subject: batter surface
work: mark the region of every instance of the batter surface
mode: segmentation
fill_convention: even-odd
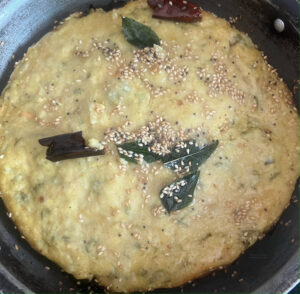
[[[204,12],[200,22],[184,23],[154,19],[145,0],[128,3],[124,8],[107,12],[98,9],[85,17],[75,14],[29,49],[23,59],[17,65],[0,99],[0,187],[3,199],[15,222],[33,248],[55,262],[78,279],[97,279],[99,283],[114,291],[143,291],[164,287],[174,287],[205,274],[214,269],[232,262],[267,231],[277,220],[289,202],[297,177],[297,113],[292,103],[292,94],[248,37],[211,13]],[[161,190],[179,178],[175,171],[164,166],[161,161],[133,163],[121,158],[116,145],[151,135],[158,138],[164,147],[169,148],[181,141],[191,139],[202,145],[218,140],[218,147],[199,168],[200,174],[192,201],[187,207],[168,213],[162,205]],[[46,148],[38,144],[41,138],[81,131],[88,146],[106,150],[104,155],[53,162],[46,159]],[[122,15],[131,18],[151,28],[159,36],[160,44],[140,49],[128,43],[122,32]]]

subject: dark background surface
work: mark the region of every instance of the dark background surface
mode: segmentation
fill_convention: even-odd
[[[297,251],[299,247],[299,203],[296,198],[298,194],[295,190],[293,199],[289,207],[284,213],[279,222],[264,239],[251,248],[231,266],[224,270],[216,272],[215,276],[210,275],[184,287],[184,292],[193,292],[246,293],[258,291],[262,293],[271,293],[267,290],[275,289],[282,293],[295,281],[298,261]],[[270,6],[263,1],[238,0],[222,0],[216,1],[198,0],[202,7],[213,12],[222,17],[237,16],[243,16],[235,25],[241,30],[247,32],[254,41],[268,56],[270,64],[274,65],[292,90],[298,77],[298,45],[299,37],[295,29],[298,16],[298,6],[296,0],[275,0],[276,4],[283,4],[291,10],[288,15],[283,9],[278,10]],[[27,48],[38,40],[53,27],[54,20],[61,20],[71,13],[79,10],[87,13],[91,4],[107,9],[124,4],[124,2],[115,3],[109,0],[21,0],[0,0],[0,41],[6,42],[0,50],[0,92],[4,88],[13,69],[14,62],[22,57]],[[68,292],[74,289],[79,292],[87,292],[91,289],[98,291],[103,291],[98,286],[84,282],[80,285],[69,275],[62,272],[57,266],[35,252],[20,235],[8,217],[2,201],[0,201],[0,290],[7,292],[27,292],[31,291],[40,292]],[[286,31],[279,35],[273,28],[273,20],[278,17],[286,21]],[[168,290],[163,292],[181,292],[180,288]],[[295,15],[295,19],[289,23],[289,15]],[[10,58],[14,53],[15,59]],[[236,270],[237,274],[232,277]]]

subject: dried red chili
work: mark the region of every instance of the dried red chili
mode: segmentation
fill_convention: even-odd
[[[190,2],[183,0],[147,0],[148,4],[154,11],[152,16],[156,18],[168,19],[173,20],[185,22],[195,22],[201,20],[202,14],[202,9]]]

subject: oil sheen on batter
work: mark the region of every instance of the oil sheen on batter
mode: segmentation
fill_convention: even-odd
[[[78,279],[96,278],[99,283],[114,291],[143,291],[163,287],[174,287],[205,274],[214,269],[232,262],[267,231],[277,220],[288,203],[297,178],[297,113],[292,103],[292,94],[247,36],[233,28],[225,21],[204,11],[202,21],[190,24],[153,19],[146,1],[135,1],[120,9],[107,12],[98,9],[85,17],[75,14],[29,49],[23,59],[19,61],[0,99],[0,186],[3,199],[15,222],[32,247],[55,262]],[[177,178],[176,174],[162,165],[159,161],[148,165],[129,163],[118,156],[116,142],[144,129],[149,123],[168,138],[179,136],[194,138],[201,143],[219,140],[218,148],[200,168],[200,176],[192,204],[185,208],[169,214],[162,207],[159,195],[161,189]],[[81,130],[90,147],[106,148],[106,155],[61,161],[56,163],[46,160],[45,149],[37,141],[42,138]],[[161,40],[161,45],[141,50],[129,44],[122,34],[122,16],[127,16],[152,28]]]

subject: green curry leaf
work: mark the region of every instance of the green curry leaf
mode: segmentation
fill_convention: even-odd
[[[146,47],[153,47],[154,44],[159,45],[160,45],[160,39],[152,29],[130,18],[124,17],[122,19],[122,25],[123,33],[127,41],[133,45],[141,49],[145,48]]]
[[[196,171],[200,165],[204,163],[211,155],[216,149],[218,145],[218,141],[214,141],[206,146],[198,146],[194,140],[191,140],[183,142],[182,147],[174,147],[171,152],[162,158],[164,165],[170,169],[178,171],[179,173],[192,172]]]
[[[138,163],[138,157],[140,156],[142,157],[139,157],[148,163],[156,162],[154,161],[160,160],[160,156],[159,155],[154,153],[149,150],[149,146],[147,146],[138,141],[134,141],[136,142],[130,142],[118,145],[117,147],[120,157],[130,162],[137,163]]]
[[[163,156],[155,153],[150,150],[151,145],[145,145],[138,141],[125,143],[117,146],[120,157],[130,162],[137,163],[139,158],[149,163],[161,160],[167,168],[169,168],[181,174],[194,172],[197,171],[198,167],[206,161],[216,149],[218,145],[218,141],[214,141],[208,145],[202,146],[198,146],[194,140],[189,140],[181,143],[180,146],[176,146],[172,148],[171,152]]]
[[[162,204],[169,214],[172,211],[179,210],[186,207],[193,201],[194,191],[196,187],[200,173],[201,172],[197,171],[182,178],[177,180],[171,184],[163,188],[160,193],[160,196]]]

